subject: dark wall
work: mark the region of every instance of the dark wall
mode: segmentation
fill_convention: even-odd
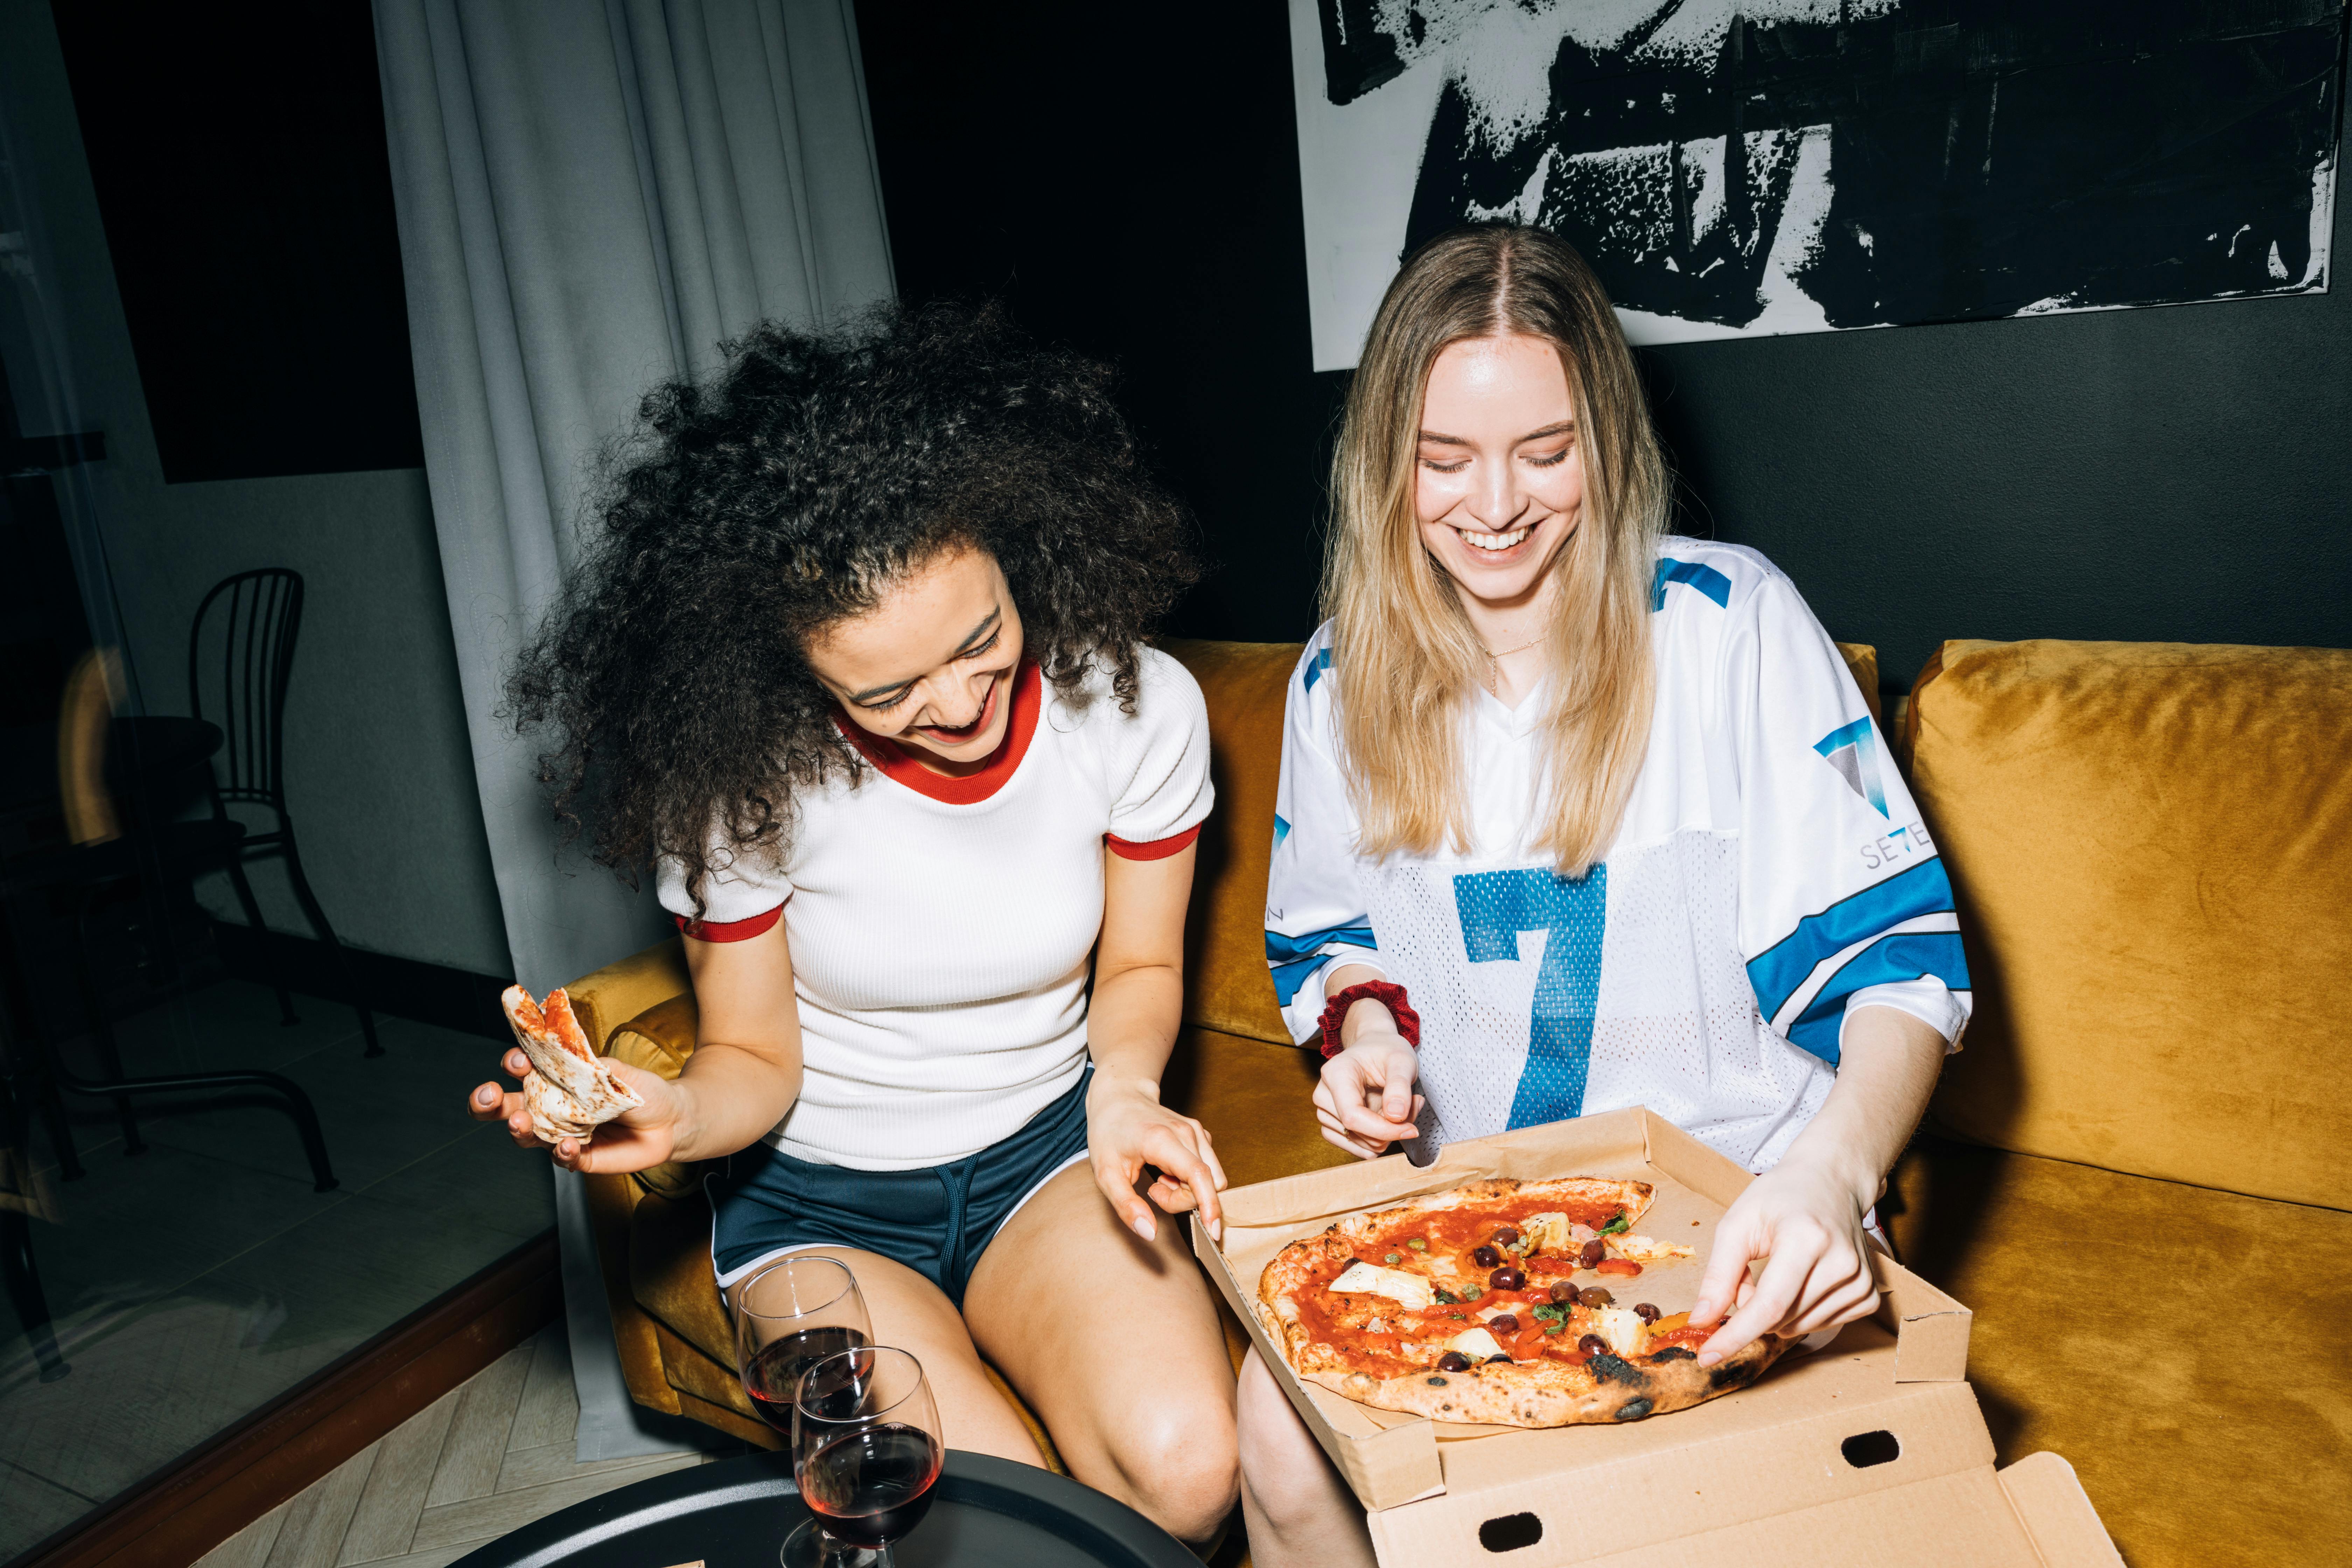
[[[1648,355],[1662,423],[1698,505],[1694,524],[1764,551],[1790,573],[1837,636],[1880,644],[1887,671],[1906,680],[1944,637],[2078,638],[2342,646],[2352,644],[2352,520],[2345,479],[2352,448],[2352,297],[2333,295],[1679,347]]]
[[[1032,330],[1116,362],[1124,371],[1123,398],[1167,479],[1201,519],[1211,574],[1181,612],[1180,632],[1256,639],[1302,638],[1311,628],[1324,466],[1345,377],[1311,374],[1286,27],[1281,5],[1224,5],[1218,14],[1095,4],[1029,4],[1016,8],[950,5],[935,0],[860,0],[861,43],[896,269],[904,299],[999,294]]]
[[[141,0],[54,0],[55,23],[165,480],[178,482],[418,468],[423,461],[371,12],[362,0],[243,0],[237,6],[155,5]]]
[[[2344,483],[2352,437],[2352,296],[2322,296],[1677,346],[1643,353],[1661,425],[1685,481],[1682,530],[1757,546],[1790,572],[1834,636],[1878,644],[1890,680],[1905,682],[1943,637],[1978,636],[2352,646],[2352,504]],[[1345,376],[1311,373],[1286,25],[1280,5],[1201,7],[1172,26],[1164,9],[1041,4],[1005,13],[921,0],[860,0],[865,62],[900,289],[907,298],[998,293],[1032,329],[1114,360],[1163,477],[1194,507],[1214,573],[1178,613],[1179,633],[1295,639],[1311,628],[1326,458]]]

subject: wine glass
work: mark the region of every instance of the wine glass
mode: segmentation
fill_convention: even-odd
[[[863,1299],[849,1268],[833,1258],[799,1255],[782,1258],[747,1279],[736,1293],[737,1355],[742,1384],[757,1413],[787,1440],[793,1430],[793,1405],[802,1376],[814,1361],[872,1343],[871,1325]]]
[[[939,1414],[919,1363],[911,1353],[892,1347],[866,1347],[826,1357],[808,1366],[793,1407],[793,1457],[800,1495],[814,1515],[786,1541],[781,1557],[782,1568],[895,1568],[890,1544],[911,1531],[926,1516],[945,1455]]]

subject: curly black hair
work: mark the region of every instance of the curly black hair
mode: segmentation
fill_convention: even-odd
[[[520,732],[547,730],[558,742],[539,763],[568,838],[588,827],[594,858],[628,880],[660,858],[680,862],[698,910],[707,876],[748,851],[781,859],[789,844],[795,794],[864,765],[831,721],[831,701],[802,654],[813,633],[873,608],[892,583],[950,547],[977,546],[995,558],[1024,623],[1027,654],[1066,697],[1105,667],[1116,699],[1133,710],[1141,640],[1196,573],[1184,547],[1187,516],[1144,472],[1134,436],[1112,403],[1108,367],[1029,341],[996,307],[878,308],[839,332],[814,334],[767,322],[730,344],[714,378],[664,384],[642,401],[638,428],[608,456],[604,480],[585,528],[587,551],[509,673],[504,713]]]

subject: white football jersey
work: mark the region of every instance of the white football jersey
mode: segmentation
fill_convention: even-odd
[[[1338,754],[1330,626],[1311,639],[1289,685],[1266,917],[1268,963],[1295,1039],[1317,1038],[1328,965],[1364,962],[1403,986],[1422,1019],[1421,1087],[1428,1101],[1413,1158],[1428,1160],[1444,1142],[1643,1104],[1752,1170],[1774,1163],[1828,1095],[1851,1008],[1889,1005],[1926,1020],[1956,1046],[1971,1001],[1951,890],[1935,847],[1841,655],[1788,579],[1753,550],[1672,537],[1663,542],[1650,605],[1658,693],[1643,765],[1608,856],[1574,880],[1527,847],[1541,784],[1538,692],[1513,710],[1482,691],[1465,722],[1462,764],[1473,839],[1468,852],[1364,860]]]

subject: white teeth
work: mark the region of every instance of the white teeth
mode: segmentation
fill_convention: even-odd
[[[1532,529],[1524,527],[1511,532],[1500,534],[1480,533],[1460,531],[1465,542],[1477,549],[1490,552],[1505,551],[1517,544],[1528,537]]]

